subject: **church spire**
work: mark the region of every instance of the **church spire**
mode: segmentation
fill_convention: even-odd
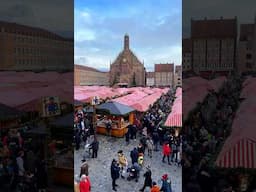
[[[124,37],[124,50],[129,50],[129,37],[127,33],[126,33]]]

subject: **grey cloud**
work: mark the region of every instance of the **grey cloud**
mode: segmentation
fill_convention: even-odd
[[[0,13],[0,20],[6,20],[4,21],[14,22],[26,25],[43,28],[54,32],[66,34],[68,30],[71,37],[70,33],[73,32],[73,25],[74,21],[73,16],[74,9],[73,5],[73,1],[67,0],[26,0],[22,1],[18,0],[7,1],[1,2]]]

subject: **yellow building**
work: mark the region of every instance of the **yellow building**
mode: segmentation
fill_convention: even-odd
[[[96,85],[103,85],[108,86],[109,84],[109,77],[108,72],[102,72],[96,69],[90,67],[78,65],[75,65],[74,70],[74,81],[75,85]]]
[[[43,29],[12,23],[0,21],[0,70],[30,70],[34,71],[41,70],[73,70],[74,57],[73,59],[74,52],[73,49],[74,43],[74,39],[65,38],[53,33]]]

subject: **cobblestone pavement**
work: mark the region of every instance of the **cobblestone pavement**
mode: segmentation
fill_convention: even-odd
[[[131,141],[129,145],[126,145],[124,138],[119,138],[109,137],[100,135],[97,137],[100,143],[98,154],[98,158],[94,159],[90,158],[88,154],[86,159],[89,165],[89,176],[91,181],[92,187],[92,192],[109,192],[113,191],[111,185],[110,166],[113,158],[119,159],[117,157],[117,152],[121,149],[124,153],[127,158],[130,166],[131,164],[130,151],[136,146],[138,146],[139,141]],[[153,181],[157,182],[160,187],[161,185],[161,176],[166,173],[168,174],[172,182],[172,186],[173,192],[182,192],[182,168],[175,165],[174,164],[170,165],[161,161],[162,156],[161,151],[157,152],[153,152],[153,157],[149,158],[146,153],[144,160],[144,166],[140,173],[139,183],[134,181],[135,180],[129,181],[119,178],[117,181],[118,186],[117,189],[120,192],[138,192],[143,185],[144,179],[143,175],[146,169],[145,167],[149,165],[151,166],[152,176]],[[83,159],[84,149],[80,148],[81,149],[75,152],[74,156],[74,160],[75,178],[80,172],[81,160]],[[149,189],[146,189],[145,192],[149,191]]]

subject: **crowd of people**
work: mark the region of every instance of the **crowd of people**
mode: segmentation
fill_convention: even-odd
[[[154,153],[161,150],[162,156],[158,152],[159,160],[165,163],[166,157],[169,165],[175,164],[180,167],[182,159],[178,156],[181,154],[181,137],[176,135],[174,130],[161,127],[161,122],[166,119],[166,118],[171,111],[171,107],[174,100],[174,94],[171,89],[167,94],[161,96],[159,100],[151,106],[148,111],[143,114],[137,114],[133,124],[130,124],[125,135],[125,141],[127,145],[131,145],[137,143],[136,140],[139,140],[139,144],[130,151],[130,162],[128,165],[128,159],[124,154],[122,150],[118,151],[117,158],[112,159],[110,171],[112,180],[112,189],[116,192],[118,187],[117,180],[118,178],[130,180],[138,181],[141,173],[144,168],[147,169],[143,175],[144,177],[144,184],[140,190],[140,191],[144,191],[146,187],[150,187],[151,192],[163,191],[166,192],[171,192],[171,183],[167,174],[162,175],[162,187],[158,186],[156,182],[152,180],[151,175],[152,175],[150,166],[144,166],[144,158],[152,158]],[[75,114],[75,130],[74,141],[76,150],[79,150],[81,146],[89,146],[90,149],[94,151],[94,145],[96,136],[92,127],[92,116],[82,110],[78,110]],[[86,180],[87,185],[86,190],[89,184],[91,188],[91,185],[88,172],[83,172],[81,167],[80,178],[80,182]],[[88,138],[90,138],[93,137],[92,142],[88,145]],[[81,166],[86,167],[88,171],[88,164]],[[97,143],[96,148],[98,149],[99,142]],[[79,185],[80,188],[84,186]],[[93,154],[91,157],[95,157]]]
[[[231,131],[231,127],[234,116],[239,103],[239,97],[242,83],[240,79],[232,77],[228,79],[228,80],[218,92],[212,90],[203,101],[193,112],[187,121],[182,132],[183,144],[183,153],[182,157],[183,167],[183,191],[190,192],[201,192],[208,191],[206,192],[217,191],[232,191],[237,187],[237,183],[229,177],[217,173],[216,169],[212,169],[215,159],[225,140]]]
[[[5,189],[7,191],[17,191],[15,190],[24,191],[29,191],[33,192],[40,191],[45,191],[47,186],[47,178],[46,163],[43,156],[42,149],[42,145],[33,141],[33,139],[29,141],[25,139],[23,132],[17,129],[1,130],[0,165],[0,183],[1,189]]]

